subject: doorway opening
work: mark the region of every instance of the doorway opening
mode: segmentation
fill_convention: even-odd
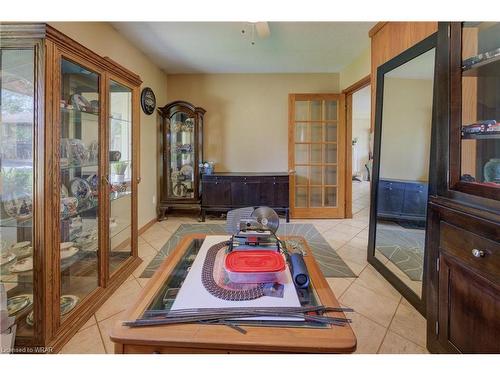
[[[347,135],[346,140],[348,143],[346,149],[346,196],[345,217],[350,218],[357,214],[364,214],[369,215],[370,201],[370,185],[372,168],[373,148],[373,130],[371,118],[371,93],[370,76],[369,75],[343,91],[346,96],[346,115]]]

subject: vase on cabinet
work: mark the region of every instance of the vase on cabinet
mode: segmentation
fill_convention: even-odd
[[[500,183],[500,158],[491,158],[484,166],[484,170],[483,170],[485,182],[491,182]]]

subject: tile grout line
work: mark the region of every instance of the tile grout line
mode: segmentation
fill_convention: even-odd
[[[105,344],[103,338],[101,330],[99,326],[99,322],[97,322],[97,327],[101,341],[102,344],[105,352],[105,354],[111,354],[107,352],[107,349]],[[97,321],[97,317],[96,320]]]
[[[379,352],[387,336],[387,334],[389,331],[389,329],[394,319],[400,304],[401,304],[402,298],[401,296],[397,307],[396,308],[387,328],[383,338],[377,350],[376,354],[380,354]]]

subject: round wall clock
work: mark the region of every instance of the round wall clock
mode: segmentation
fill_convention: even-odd
[[[154,93],[151,88],[147,87],[142,90],[141,95],[141,105],[142,109],[147,115],[151,115],[153,113],[156,106],[156,99]]]

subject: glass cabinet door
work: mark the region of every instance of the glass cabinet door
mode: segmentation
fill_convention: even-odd
[[[82,300],[99,286],[99,263],[98,259],[99,239],[99,162],[100,158],[99,151],[100,140],[99,133],[100,105],[100,75],[74,62],[61,58],[60,113],[60,244],[60,267],[61,321]]]
[[[195,118],[183,112],[176,112],[170,117],[169,140],[169,147],[170,159],[168,185],[168,199],[191,199],[195,198],[195,178],[194,174],[196,161],[195,157],[196,155],[195,150],[197,146],[195,138]]]
[[[109,223],[109,247],[108,258],[110,274],[116,270],[124,260],[131,256],[132,248],[132,143],[132,89],[112,80],[109,85],[109,117],[108,121],[109,131],[108,135],[109,153],[109,186],[110,190],[109,201],[110,210]]]
[[[33,313],[33,257],[34,253],[33,222],[34,197],[33,192],[34,156],[35,68],[35,53],[33,48],[19,49],[1,48],[0,56],[0,192],[0,298],[7,298],[7,307],[9,316],[15,318],[17,325],[17,337],[32,337],[34,320]]]
[[[462,35],[462,97],[460,163],[460,180],[470,187],[469,192],[487,195],[492,198],[500,196],[500,34],[500,23],[492,22],[467,22],[463,24]]]

